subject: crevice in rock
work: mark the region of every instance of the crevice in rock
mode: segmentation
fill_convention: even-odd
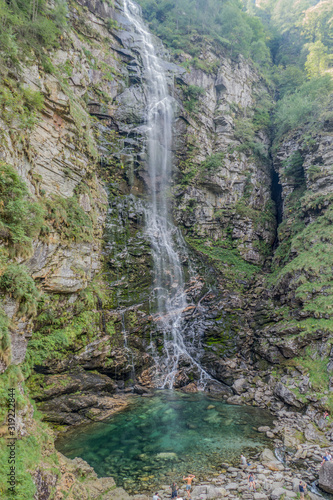
[[[280,182],[279,174],[278,174],[273,167],[272,170],[271,194],[271,197],[275,204],[276,210],[275,209],[276,223],[276,231],[275,240],[273,244],[273,250],[278,246],[278,228],[282,221],[283,217],[283,209],[282,190],[282,186]]]

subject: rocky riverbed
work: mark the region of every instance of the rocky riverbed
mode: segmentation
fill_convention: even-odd
[[[266,448],[260,453],[253,452],[252,456],[246,456],[251,466],[245,467],[238,462],[221,462],[215,473],[208,476],[199,482],[194,481],[191,497],[192,500],[211,500],[221,498],[232,500],[240,497],[249,500],[273,500],[297,498],[299,481],[303,480],[308,486],[308,499],[313,500],[319,500],[319,495],[310,491],[311,485],[319,479],[319,483],[327,491],[333,487],[332,463],[328,462],[321,466],[322,458],[326,451],[333,452],[333,445],[331,438],[333,423],[325,420],[326,430],[324,434],[318,427],[323,427],[322,421],[313,422],[310,416],[290,411],[280,410],[275,413],[276,418],[271,426],[258,427],[259,432],[265,433],[271,441],[271,449]],[[72,493],[72,498],[86,498],[106,500],[149,500],[154,492],[142,491],[142,487],[138,485],[138,493],[130,496],[125,490],[116,486],[115,481],[111,478],[98,478],[93,468],[79,458],[70,460],[59,454],[63,469],[67,491]],[[170,485],[161,484],[157,492],[162,500],[170,498]],[[250,491],[248,485],[248,476],[251,471],[255,474],[256,491]],[[181,475],[173,478],[180,486],[179,495],[185,498],[185,491]]]

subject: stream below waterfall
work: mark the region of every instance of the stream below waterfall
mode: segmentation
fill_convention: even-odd
[[[186,394],[179,391],[163,390],[148,398],[135,397],[128,407],[109,420],[88,425],[71,431],[59,439],[56,444],[57,449],[70,458],[80,457],[87,461],[95,470],[99,477],[113,476],[118,486],[122,486],[130,493],[150,491],[173,480],[181,483],[183,474],[190,472],[194,473],[200,481],[219,472],[222,462],[239,462],[240,453],[251,456],[270,444],[265,435],[256,431],[260,425],[272,425],[273,417],[268,411],[253,407],[228,405],[219,397],[213,397],[204,393]]]

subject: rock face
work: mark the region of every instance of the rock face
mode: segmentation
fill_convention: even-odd
[[[319,484],[320,488],[327,492],[332,494],[333,492],[333,463],[331,462],[324,462],[319,471]]]
[[[267,95],[267,90],[252,67],[240,56],[236,63],[223,58],[208,46],[202,57],[218,67],[217,73],[206,74],[203,70],[191,68],[191,71],[178,76],[180,85],[196,86],[202,89],[203,93],[198,100],[195,113],[189,114],[186,109],[186,101],[180,92],[179,97],[185,105],[181,110],[177,123],[178,131],[177,141],[179,164],[179,172],[178,177],[181,182],[177,194],[176,218],[184,227],[187,234],[193,238],[204,239],[208,247],[214,247],[218,242],[223,249],[223,240],[231,239],[232,247],[247,261],[255,264],[262,263],[264,259],[262,252],[263,247],[271,248],[274,239],[275,225],[270,193],[271,175],[269,162],[258,157],[239,138],[238,129],[240,121],[244,119],[243,114],[252,116],[256,99],[255,95]],[[257,135],[258,142],[267,154],[269,139],[266,131],[260,130]],[[182,180],[182,176],[192,174],[193,179],[187,183]],[[186,152],[190,147],[191,153],[190,157]],[[212,160],[205,163],[208,157]]]
[[[8,383],[15,383],[24,401],[18,413],[18,433],[22,440],[39,432],[20,367],[24,365],[29,391],[52,424],[69,426],[106,418],[127,405],[123,390],[145,395],[156,386],[154,353],[163,349],[162,334],[154,326],[160,322],[151,295],[154,277],[150,246],[145,230],[145,205],[150,186],[147,164],[145,109],[147,80],[140,53],[140,41],[125,18],[121,1],[79,0],[69,8],[67,36],[51,54],[55,72],[47,72],[41,64],[23,65],[19,75],[14,76],[20,86],[41,94],[45,103],[34,125],[19,137],[19,127],[0,116],[0,165],[9,164],[27,186],[26,198],[39,207],[43,220],[40,231],[31,237],[31,249],[15,253],[2,228],[0,232],[1,254],[0,277],[11,264],[19,270],[20,299],[10,288],[1,290],[1,304],[10,339],[1,336],[0,369]],[[332,431],[320,412],[326,409],[333,386],[333,361],[331,315],[331,224],[333,137],[330,119],[308,137],[301,129],[280,140],[270,162],[270,130],[253,124],[259,100],[271,101],[270,91],[252,64],[240,56],[231,59],[208,44],[199,56],[210,64],[211,70],[200,69],[188,53],[163,62],[169,84],[174,85],[174,169],[171,198],[175,220],[183,233],[190,251],[180,250],[185,271],[188,306],[183,312],[184,323],[193,340],[191,354],[213,379],[207,386],[209,393],[222,395],[230,404],[252,404],[280,412],[283,408],[304,410],[309,419],[318,423],[321,433],[309,422],[299,430],[310,443],[327,443]],[[113,480],[92,478],[87,491],[76,480],[85,466],[77,463],[77,469],[60,478],[46,465],[37,466],[32,476],[40,499],[49,497],[52,489],[73,487],[75,498],[107,496]],[[197,391],[199,375],[181,357],[175,386],[189,393]],[[206,484],[195,494],[218,499],[238,484],[232,482],[227,489]],[[324,391],[317,397],[308,366],[322,373],[325,364]],[[297,431],[288,429],[279,436],[286,447],[301,446]],[[53,438],[43,429],[41,455],[49,457]],[[272,278],[268,285],[265,274],[273,254],[273,244],[279,244],[274,255]],[[277,486],[266,493],[273,499],[291,495]],[[266,458],[268,470],[279,472],[282,466],[271,456]],[[275,210],[271,194],[275,189],[279,226],[277,243]],[[112,499],[127,497],[125,491],[112,489]],[[168,57],[160,40],[155,39],[158,54]],[[192,89],[198,89],[194,104],[189,97]],[[244,140],[244,127],[251,131],[250,140]],[[297,365],[303,356],[310,362],[304,366]],[[273,437],[279,432],[267,429],[267,437]],[[307,449],[299,449],[300,457],[306,459]],[[284,362],[296,358],[295,366]]]

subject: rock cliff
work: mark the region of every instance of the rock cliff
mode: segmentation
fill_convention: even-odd
[[[147,392],[154,387],[155,358],[164,343],[155,325],[159,319],[151,299],[153,275],[150,245],[145,230],[145,208],[150,187],[147,165],[145,110],[147,81],[141,55],[141,42],[127,21],[120,2],[77,0],[69,5],[67,28],[57,48],[48,51],[49,65],[39,60],[20,62],[20,70],[9,67],[1,73],[0,115],[0,192],[7,204],[0,207],[1,371],[3,400],[12,386],[18,394],[17,433],[30,459],[22,487],[40,499],[56,498],[68,474],[74,483],[81,473],[55,456],[52,432],[35,414],[35,404],[57,429],[108,417],[126,405],[125,391]],[[174,99],[174,171],[170,196],[175,220],[184,237],[188,250],[181,249],[189,307],[183,312],[188,330],[194,335],[193,353],[215,381],[208,389],[221,391],[231,404],[244,402],[278,410],[284,407],[305,408],[312,417],[329,406],[332,383],[331,322],[331,280],[332,120],[323,119],[320,130],[297,129],[280,140],[273,151],[269,114],[273,104],[273,91],[252,62],[206,43],[198,61],[185,52],[170,56],[159,39],[155,39]],[[175,384],[187,391],[196,390],[197,373],[182,363]],[[5,408],[3,404],[1,434],[6,435]],[[112,487],[111,480],[98,486],[103,493]],[[8,98],[10,92],[23,106]],[[78,485],[75,499],[83,494]]]

